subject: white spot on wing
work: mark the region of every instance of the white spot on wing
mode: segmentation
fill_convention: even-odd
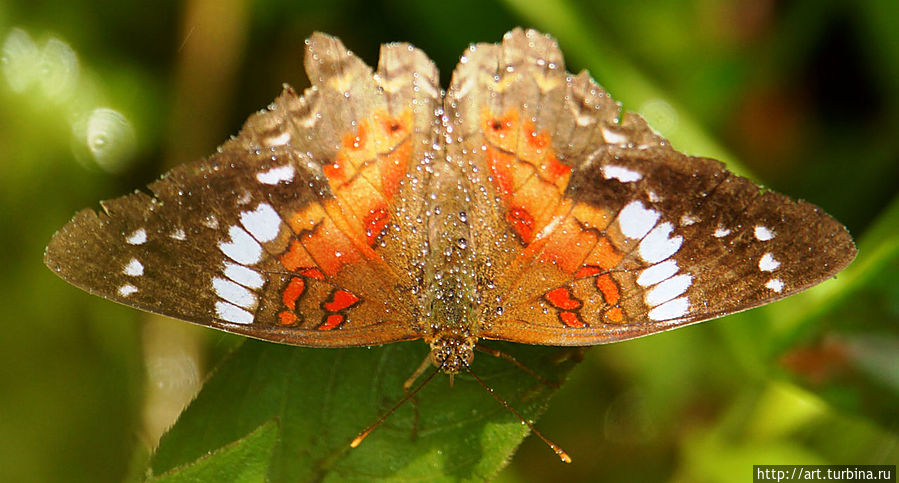
[[[617,144],[619,145],[628,143],[628,138],[624,135],[615,132],[607,128],[603,128],[602,133],[604,140],[609,144]]]
[[[784,290],[784,283],[780,280],[775,278],[770,280],[766,283],[765,287],[775,292],[780,293]]]
[[[647,234],[657,222],[660,216],[658,211],[651,209],[647,209],[641,201],[632,201],[620,210],[618,216],[618,220],[621,231],[627,238],[637,239],[641,238]]]
[[[262,248],[260,244],[243,229],[235,225],[230,227],[229,232],[232,241],[226,242],[223,241],[218,243],[219,249],[227,256],[236,262],[245,265],[251,265],[257,263],[261,260],[262,252]]]
[[[129,284],[124,284],[118,288],[118,295],[123,297],[127,297],[137,292],[138,292],[138,288],[133,285]]]
[[[266,171],[257,173],[257,180],[262,183],[271,185],[275,185],[283,181],[288,182],[292,181],[295,175],[295,168],[291,165],[282,166],[273,168]]]
[[[177,240],[182,241],[186,240],[186,234],[184,230],[180,228],[170,234],[170,238]]]
[[[258,289],[262,287],[265,281],[262,275],[257,271],[241,265],[228,262],[225,262],[225,268],[223,274],[235,282],[252,289]]]
[[[258,240],[262,242],[267,242],[276,238],[280,230],[281,223],[281,219],[278,213],[268,203],[260,203],[255,210],[241,213],[240,220],[246,230]]]
[[[605,179],[615,179],[623,183],[627,183],[639,181],[643,177],[641,173],[626,168],[621,166],[613,165],[603,165],[601,170]]]
[[[147,234],[144,228],[140,228],[135,231],[126,237],[125,240],[128,244],[135,245],[141,245],[147,241]]]
[[[669,237],[674,227],[671,223],[665,222],[652,229],[641,241],[639,245],[639,253],[641,258],[648,263],[656,263],[666,259],[676,253],[679,249],[683,241],[682,236]]]
[[[125,267],[124,266],[123,273],[126,275],[135,277],[142,276],[144,272],[144,268],[140,261],[133,257]]]
[[[218,297],[246,309],[251,309],[255,308],[257,301],[256,295],[249,290],[229,280],[216,277],[212,279],[213,288]]]
[[[767,241],[773,239],[775,236],[774,232],[768,228],[760,225],[755,227],[754,231],[754,235],[757,240],[762,241]]]
[[[649,311],[647,315],[650,320],[660,321],[674,319],[685,316],[689,309],[689,301],[687,297],[681,297],[669,301],[656,307]]]
[[[284,132],[276,136],[269,137],[265,141],[266,144],[270,146],[280,145],[284,145],[288,143],[291,139],[291,135],[288,131],[284,131]]]
[[[441,94],[440,89],[433,84],[427,81],[425,82],[414,82],[414,88],[420,89],[432,98],[436,99],[440,98]]]
[[[671,277],[678,272],[679,268],[675,260],[667,260],[665,261],[651,266],[643,270],[637,279],[637,284],[644,287],[653,285]]]
[[[731,230],[720,226],[719,227],[718,226],[713,234],[714,237],[719,238],[725,237],[731,233]]]
[[[210,215],[205,217],[201,224],[213,230],[218,229],[219,225],[218,218],[214,215]]]
[[[768,252],[763,255],[759,261],[758,267],[762,271],[769,272],[773,271],[778,268],[782,263],[773,257],[772,253]]]
[[[217,301],[215,307],[218,317],[226,321],[239,324],[251,324],[254,318],[251,313],[230,303],[223,301]]]
[[[688,213],[682,216],[680,220],[680,226],[689,226],[694,224],[700,221],[698,217],[692,214]]]
[[[646,304],[650,306],[656,306],[682,295],[690,286],[692,282],[692,276],[688,274],[682,274],[670,278],[660,283],[647,292],[645,299]]]
[[[240,195],[238,199],[237,200],[237,204],[240,205],[245,205],[250,203],[253,199],[252,194],[248,191],[244,190]]]

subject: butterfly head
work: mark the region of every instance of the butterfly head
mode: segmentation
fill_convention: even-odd
[[[452,330],[448,330],[437,335],[430,343],[431,350],[430,355],[431,362],[447,374],[454,374],[459,372],[470,366],[474,356],[476,338],[464,331]]]

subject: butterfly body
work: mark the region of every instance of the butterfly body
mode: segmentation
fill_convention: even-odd
[[[719,161],[679,154],[638,115],[624,112],[586,73],[570,74],[554,41],[541,33],[516,29],[499,44],[478,44],[467,49],[445,93],[439,86],[436,68],[422,52],[406,44],[385,45],[375,72],[334,38],[318,33],[307,41],[306,69],[313,85],[301,95],[287,87],[268,109],[250,117],[240,133],[209,158],[174,169],[150,186],[151,194],[137,193],[104,203],[101,214],[85,209],[51,239],[44,260],[60,277],[88,291],[129,306],[252,337],[293,345],[331,347],[373,345],[420,338],[430,345],[432,363],[452,374],[471,362],[479,338],[548,345],[592,345],[643,336],[772,302],[831,278],[855,257],[855,247],[846,229],[816,206],[771,192],[727,171]]]

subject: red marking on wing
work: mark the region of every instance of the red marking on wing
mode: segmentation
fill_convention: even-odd
[[[298,319],[296,315],[292,312],[285,310],[278,313],[279,325],[293,325]]]
[[[289,282],[282,294],[282,300],[285,306],[292,310],[296,310],[296,302],[305,290],[305,281],[299,277],[293,277]]]
[[[381,206],[370,211],[363,221],[366,228],[366,237],[369,245],[374,246],[386,227],[389,220],[389,216],[385,207]]]
[[[352,306],[361,300],[354,294],[345,290],[337,289],[331,293],[329,300],[323,303],[322,307],[329,312],[338,312]]]
[[[562,322],[567,326],[573,328],[582,328],[586,326],[578,313],[574,312],[567,311],[559,312],[559,317]]]
[[[575,278],[586,278],[601,272],[603,270],[599,267],[590,265],[583,266],[574,274]]]
[[[570,291],[567,287],[560,287],[547,292],[544,297],[553,307],[564,310],[575,310],[580,308],[582,304],[581,301],[573,297]]]
[[[509,209],[506,215],[506,219],[512,226],[515,231],[525,243],[530,243],[533,239],[535,235],[534,230],[535,229],[534,225],[535,221],[533,217],[525,208],[519,207],[514,207]]]
[[[345,164],[348,160],[339,152],[335,159],[332,163],[323,165],[322,168],[323,172],[329,180],[341,182],[346,181],[347,175],[346,176]]]
[[[617,304],[620,298],[620,293],[617,285],[608,274],[597,276],[595,284],[602,294],[605,300],[609,305],[613,305]]]
[[[325,277],[321,270],[317,268],[307,268],[300,271],[299,273],[304,276],[321,280],[325,280]]]
[[[322,324],[318,326],[318,330],[331,330],[335,328],[345,321],[345,316],[342,314],[331,314],[326,316]]]

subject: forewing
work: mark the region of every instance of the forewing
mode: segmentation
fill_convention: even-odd
[[[250,117],[239,134],[207,159],[173,169],[150,187],[150,195],[141,192],[103,203],[103,211],[83,210],[53,237],[44,256],[48,266],[67,281],[90,292],[133,307],[253,337],[298,345],[340,346],[376,344],[419,337],[408,288],[419,282],[408,255],[420,250],[421,239],[401,233],[403,225],[396,223],[397,213],[416,212],[423,204],[409,187],[419,171],[418,164],[436,131],[434,111],[440,96],[435,68],[422,52],[402,44],[384,46],[376,74],[335,39],[318,33],[307,41],[306,68],[313,86],[299,96],[289,87],[267,110]]]
[[[830,278],[854,259],[855,247],[845,228],[818,208],[763,189],[729,172],[717,161],[683,155],[654,133],[637,114],[619,115],[618,105],[586,74],[568,74],[555,42],[538,32],[515,30],[506,35],[501,45],[478,45],[468,49],[454,75],[444,106],[460,139],[448,148],[451,155],[464,158],[463,168],[471,185],[473,212],[482,213],[473,225],[471,237],[477,245],[485,304],[479,316],[479,336],[530,343],[569,345],[589,345],[637,337],[773,302]]]

